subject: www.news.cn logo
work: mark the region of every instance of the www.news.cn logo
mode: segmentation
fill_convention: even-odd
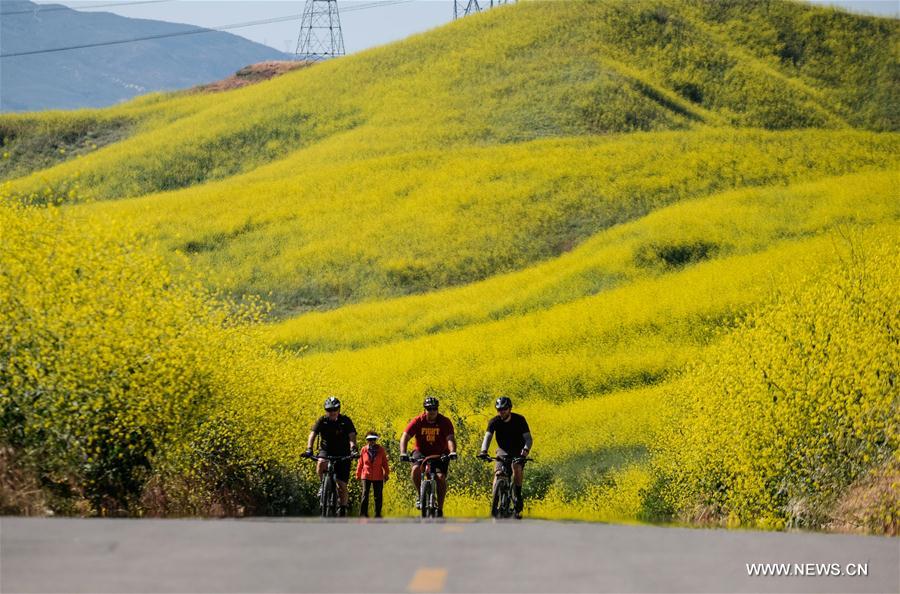
[[[868,563],[848,563],[844,565],[837,563],[747,563],[746,567],[749,576],[754,577],[838,577],[842,576],[855,577],[868,577]]]

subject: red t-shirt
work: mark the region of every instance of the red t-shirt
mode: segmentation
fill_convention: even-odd
[[[423,413],[412,419],[404,431],[409,435],[415,437],[417,450],[424,456],[441,455],[449,453],[447,438],[455,433],[451,420],[439,413],[435,421],[430,423],[427,419],[427,413]]]

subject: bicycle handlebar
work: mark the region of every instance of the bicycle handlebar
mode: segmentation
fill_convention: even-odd
[[[440,455],[431,455],[421,458],[416,459],[408,455],[408,459],[404,460],[409,463],[423,463],[429,460],[440,459],[443,463],[452,460],[449,454],[442,454]]]
[[[534,461],[533,458],[518,456],[514,457],[506,456],[502,456],[494,457],[487,455],[479,455],[475,457],[483,460],[487,462],[508,462],[516,463],[529,461],[530,462]]]
[[[352,452],[351,454],[343,456],[332,456],[310,455],[303,454],[302,456],[311,460],[318,460],[341,461],[350,460],[359,458],[360,454],[357,452]]]

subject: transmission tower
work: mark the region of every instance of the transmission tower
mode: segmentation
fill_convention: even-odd
[[[481,11],[481,8],[477,0],[454,0],[453,5],[453,18],[456,19]]]
[[[317,61],[344,55],[345,51],[338,9],[337,0],[306,0],[305,8],[301,17],[301,24],[295,56],[299,60]]]
[[[484,10],[479,4],[478,0],[453,0],[454,19],[460,18]],[[488,8],[492,8],[508,4],[515,2],[515,0],[481,0],[482,3],[489,2]]]

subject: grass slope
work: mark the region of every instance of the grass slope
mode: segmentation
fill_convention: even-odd
[[[849,120],[881,108],[895,88],[891,62],[877,51],[896,40],[896,23],[793,4],[787,9],[777,2],[760,3],[744,21],[725,20],[731,13],[704,2],[642,2],[529,3],[486,14],[398,43],[247,90],[213,98],[177,98],[154,103],[151,112],[171,118],[169,126],[157,126],[106,152],[42,176],[52,180],[81,170],[94,197],[118,198],[191,185],[253,168],[260,163],[278,158],[336,132],[362,128],[356,151],[377,154],[410,148],[517,141],[544,137],[691,127],[703,124],[785,128],[847,126]],[[828,71],[867,73],[813,77],[797,66],[793,57],[779,58],[777,43],[766,56],[760,38],[744,31],[796,26],[834,14],[815,31],[842,32],[837,42],[840,51],[809,44],[801,65],[827,60]],[[873,117],[854,125],[874,129],[896,129],[896,119]],[[112,110],[128,117],[147,117],[134,103]],[[41,184],[34,178],[19,185],[23,191]],[[858,83],[870,83],[868,93],[859,93]]]
[[[542,460],[528,476],[533,512],[551,517],[636,519],[686,517],[715,477],[695,467],[697,481],[670,497],[659,481],[681,484],[654,465],[681,408],[684,371],[752,333],[742,323],[748,317],[810,301],[802,296],[771,304],[784,287],[808,287],[820,273],[830,280],[856,236],[891,249],[897,238],[898,122],[891,100],[895,84],[897,23],[791,2],[640,1],[520,3],[466,19],[411,39],[216,96],[151,96],[107,111],[22,117],[61,131],[77,119],[126,122],[130,137],[30,174],[42,146],[23,119],[0,119],[16,131],[6,192],[19,201],[62,204],[71,221],[122,227],[149,239],[174,267],[186,256],[193,274],[225,293],[265,295],[275,306],[270,323],[247,330],[257,344],[278,347],[258,364],[237,359],[212,378],[219,413],[203,425],[200,451],[251,492],[273,467],[294,473],[305,429],[326,393],[340,393],[358,426],[382,429],[389,446],[426,392],[441,395],[467,452],[476,448],[494,396],[508,393],[532,423]],[[483,513],[487,480],[484,468],[468,457],[457,465],[451,513]],[[739,520],[774,526],[794,512],[777,495],[765,510],[740,508]],[[390,513],[409,513],[408,485],[393,481],[388,485]],[[881,413],[859,427],[860,439],[884,444]],[[829,487],[837,494],[871,469],[863,463]],[[773,341],[754,355],[753,366],[783,347]],[[884,409],[881,386],[860,392]],[[878,273],[896,285],[896,272],[878,262]],[[704,402],[694,403],[714,426],[715,414]],[[714,511],[727,517],[737,496]],[[778,460],[765,475],[776,485]],[[712,395],[714,380],[696,379]],[[824,308],[815,323],[828,324]]]
[[[690,200],[657,210],[634,221],[616,226],[596,235],[569,253],[523,270],[461,287],[427,294],[347,306],[333,311],[307,314],[270,326],[269,339],[274,345],[307,354],[324,351],[351,350],[433,334],[530,313],[598,294],[607,294],[615,288],[673,273],[707,260],[745,255],[765,250],[774,243],[818,235],[841,226],[895,220],[900,212],[892,196],[897,177],[895,170],[847,176],[791,186],[739,190]]]

